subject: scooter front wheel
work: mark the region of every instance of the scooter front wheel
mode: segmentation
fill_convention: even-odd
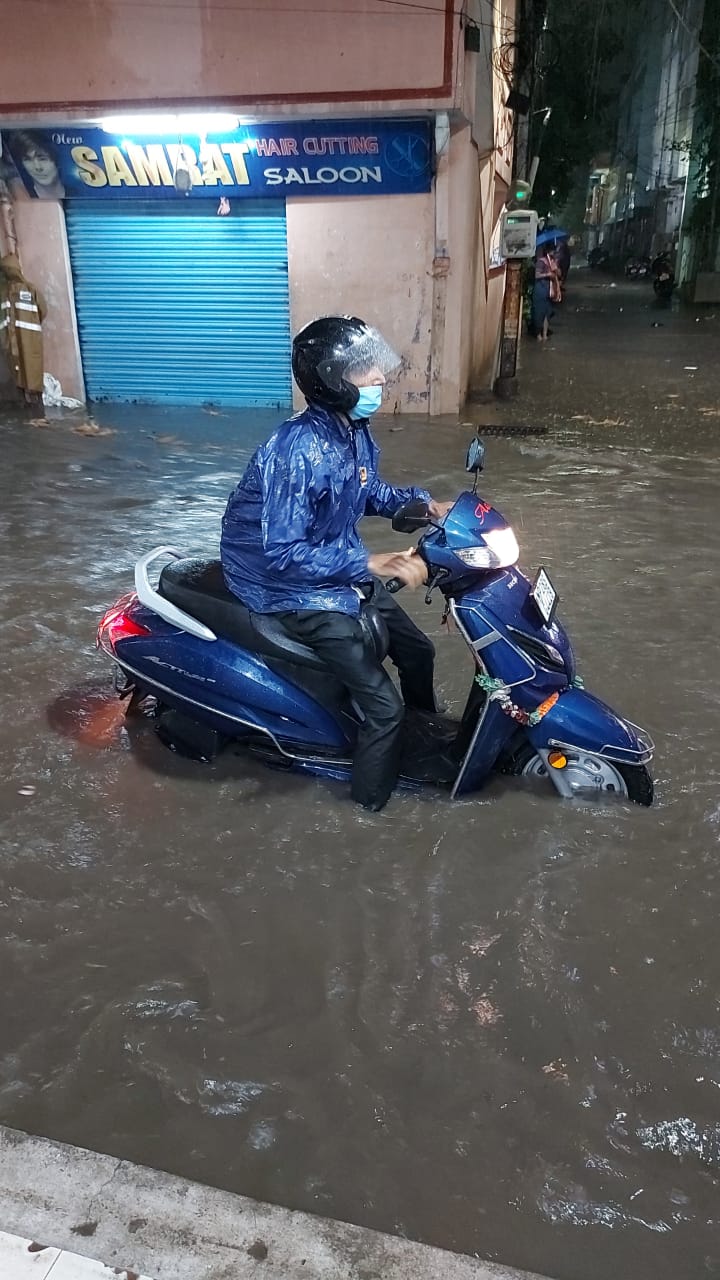
[[[576,759],[570,759],[564,771],[571,785],[580,793],[613,794],[647,807],[653,804],[654,792],[653,780],[646,766],[618,764],[588,753],[580,753]],[[507,775],[546,779],[550,781],[548,767],[529,742],[524,742],[512,756],[503,763],[502,772]]]

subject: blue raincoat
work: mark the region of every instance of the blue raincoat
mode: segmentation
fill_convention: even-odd
[[[425,489],[391,487],[377,476],[379,449],[365,420],[348,427],[340,416],[313,404],[280,427],[254,454],[241,481],[230,496],[222,524],[221,558],[226,585],[254,613],[325,609],[358,615],[361,600],[352,586],[369,580],[368,554],[356,528],[363,515],[392,516],[399,506],[415,498],[430,499]]]

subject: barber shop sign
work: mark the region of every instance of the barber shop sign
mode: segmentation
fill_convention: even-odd
[[[196,136],[117,136],[97,127],[62,127],[40,130],[16,130],[3,135],[3,140],[30,195],[37,198],[144,199],[180,194],[190,197],[251,197],[420,193],[429,191],[432,177],[432,138],[429,121],[416,119],[376,121],[368,120],[346,122],[265,123],[240,127],[231,133]]]

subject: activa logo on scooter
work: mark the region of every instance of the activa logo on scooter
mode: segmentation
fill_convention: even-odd
[[[427,783],[449,787],[452,797],[468,795],[497,773],[536,778],[561,796],[615,794],[646,805],[652,803],[653,784],[647,767],[654,749],[646,734],[578,685],[570,637],[554,615],[557,596],[550,578],[542,570],[533,584],[517,567],[519,549],[513,530],[491,504],[472,492],[462,493],[440,525],[434,523],[426,506],[416,501],[392,518],[395,529],[424,529],[416,549],[427,565],[427,599],[438,590],[468,649],[470,688],[461,720],[437,716],[407,741],[401,774],[408,785]],[[176,549],[160,546],[136,564],[135,595],[119,602],[103,617],[97,640],[123,672],[123,691],[133,688],[137,700],[152,694],[157,703],[157,722],[163,741],[200,759],[210,758],[229,743],[242,744],[278,764],[335,778],[349,776],[359,720],[352,702],[315,653],[290,638],[274,615],[253,615],[226,589],[219,561],[184,559]],[[381,636],[368,628],[367,639],[379,661],[385,657]],[[150,584],[150,566],[165,561],[158,585]],[[477,442],[472,470],[480,474],[483,447]]]

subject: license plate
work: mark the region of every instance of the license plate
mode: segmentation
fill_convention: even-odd
[[[536,576],[532,589],[531,596],[545,625],[551,625],[558,602],[559,597],[544,567],[540,567]]]

